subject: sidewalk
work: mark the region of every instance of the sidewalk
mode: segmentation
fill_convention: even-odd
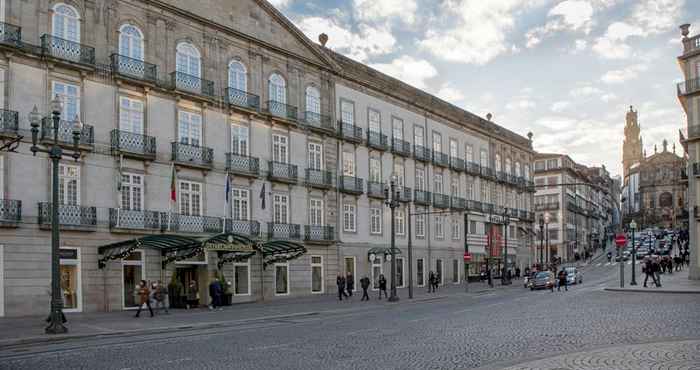
[[[661,288],[657,288],[651,283],[648,284],[649,288],[644,288],[643,284],[644,276],[641,272],[641,266],[637,265],[640,270],[637,270],[637,286],[629,286],[630,274],[628,267],[625,272],[625,287],[620,289],[619,285],[606,287],[605,290],[615,292],[632,292],[655,293],[693,294],[700,294],[700,281],[692,280],[688,280],[688,272],[687,268],[682,271],[675,272],[672,274],[666,273],[661,275]]]
[[[491,289],[484,283],[469,283],[469,293],[465,293],[464,285],[445,284],[435,293],[428,293],[426,287],[414,288],[414,299],[408,299],[408,289],[399,289],[397,293],[401,300],[397,303],[389,303],[386,299],[378,300],[376,291],[370,292],[370,301],[364,302],[360,301],[362,293],[355,291],[353,297],[340,302],[335,295],[327,294],[316,296],[240,304],[224,307],[222,311],[212,311],[206,308],[201,308],[188,310],[180,309],[170,310],[169,314],[161,313],[152,318],[147,311],[142,310],[140,318],[134,318],[135,310],[123,311],[66,314],[69,333],[61,335],[48,335],[44,334],[46,316],[35,317],[0,318],[0,349],[9,346],[51,342],[85,337],[120,335],[129,333],[138,334],[147,334],[240,325],[244,323],[260,321],[269,321],[317,315],[369,310],[384,306],[413,304],[460,295],[472,295],[490,291],[506,289],[519,286],[515,280],[513,285],[504,288],[497,285]]]

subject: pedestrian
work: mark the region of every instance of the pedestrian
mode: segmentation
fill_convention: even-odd
[[[352,274],[353,273],[348,272],[346,276],[346,289],[347,291],[349,296],[351,297],[353,296],[354,284],[354,278]]]
[[[209,292],[211,299],[211,305],[209,306],[210,310],[217,310],[215,309],[224,310],[221,306],[221,297],[223,290],[218,278],[215,277],[209,286]]]
[[[346,285],[346,281],[342,274],[338,272],[336,283],[337,283],[338,293],[338,297],[341,302],[343,297],[343,296],[348,297],[348,296],[345,291]]]
[[[385,298],[388,298],[387,291],[387,283],[386,279],[382,273],[381,275],[380,273],[378,282],[379,284],[379,298],[381,301],[382,291],[384,294]]]
[[[146,304],[152,318],[154,314],[149,298],[150,296],[150,291],[147,283],[145,280],[141,280],[139,286],[138,290],[138,294],[140,298],[139,302],[139,306],[135,315],[138,318],[142,309],[144,304]]]
[[[150,302],[152,307],[156,307],[157,304],[156,295],[158,288],[157,290],[157,285],[155,281],[153,282],[152,282],[150,286],[149,299]]]
[[[160,313],[164,309],[166,314],[169,314],[168,309],[168,293],[167,288],[163,286],[161,281],[159,281],[155,284],[156,288],[155,299],[156,300],[155,311]]]
[[[655,282],[657,287],[661,287],[660,274],[661,267],[660,266],[658,259],[658,257],[657,257],[653,259],[652,264],[652,271],[654,274],[656,278]]]
[[[434,291],[435,293],[438,289],[441,281],[441,276],[439,271],[435,273],[434,286]]]
[[[558,279],[558,285],[557,290],[560,291],[560,289],[563,285],[565,287],[565,291],[568,291],[567,276],[567,274],[565,270],[563,268],[560,272],[559,270]]]
[[[521,271],[519,267],[516,267],[515,271],[515,275],[516,279],[520,279],[520,275]]]
[[[673,259],[669,256],[667,256],[667,271],[669,274],[673,274]]]
[[[658,286],[655,275],[653,271],[653,263],[651,259],[652,258],[647,258],[644,263],[643,270],[644,275],[645,273],[645,277],[643,285],[644,287],[648,287],[647,284],[649,277],[651,277],[653,282],[656,286]]]
[[[435,275],[433,271],[430,271],[429,274],[428,285],[429,289],[428,291],[429,293],[434,292],[434,288],[435,284],[434,285],[435,279]]]
[[[369,301],[368,289],[370,285],[370,279],[366,276],[365,276],[360,280],[361,286],[363,290],[363,295],[361,300],[364,301]]]
[[[186,290],[186,294],[187,302],[186,308],[189,309],[192,307],[199,307],[199,293],[197,283],[195,280],[191,280]]]

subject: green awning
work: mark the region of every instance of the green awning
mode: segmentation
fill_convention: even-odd
[[[307,252],[304,245],[296,242],[284,240],[272,240],[259,244],[258,249],[263,253],[264,266],[279,262],[285,262],[297,258]]]
[[[135,249],[144,249],[148,248],[158,250],[163,254],[168,251],[192,248],[201,243],[197,238],[179,235],[150,235],[139,238],[113,243],[99,247],[97,252],[104,256],[98,260],[98,264],[99,268],[104,268],[107,261],[127,258]]]

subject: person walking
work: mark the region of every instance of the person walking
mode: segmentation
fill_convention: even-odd
[[[136,313],[134,317],[138,318],[142,309],[144,304],[146,304],[152,318],[154,316],[154,312],[153,312],[149,297],[150,297],[150,291],[147,283],[145,280],[141,280],[139,285],[138,294],[140,298],[139,302],[139,306]]]
[[[440,284],[441,278],[440,272],[436,272],[435,274],[434,285],[433,291],[436,292],[438,289]]]
[[[354,284],[354,278],[352,274],[353,273],[348,272],[346,276],[346,289],[347,291],[349,296],[351,297],[353,296]]]
[[[368,289],[370,285],[370,279],[366,276],[364,276],[360,281],[361,287],[363,291],[363,295],[361,301],[369,301]]]
[[[338,297],[341,302],[343,297],[343,296],[348,297],[347,293],[345,291],[346,285],[346,281],[342,274],[338,273],[336,281],[337,286],[338,290]]]
[[[209,289],[209,293],[211,298],[211,302],[210,309],[215,311],[218,307],[218,310],[223,310],[222,305],[221,298],[223,291],[221,284],[218,278],[215,277],[210,284]]]
[[[159,313],[164,310],[166,314],[169,314],[168,307],[168,291],[166,287],[162,285],[162,281],[158,281],[155,285],[155,289],[156,291],[154,295],[156,302],[155,308],[156,307],[155,311]]]
[[[434,292],[435,280],[435,275],[433,271],[430,271],[429,274],[428,282],[428,286],[429,288],[428,293]]]
[[[643,285],[645,288],[649,286],[647,286],[647,282],[650,276],[652,278],[652,282],[657,286],[658,286],[655,275],[653,271],[653,264],[651,260],[651,258],[647,258],[645,262],[644,261],[643,271],[645,275],[645,279],[644,280]]]
[[[195,280],[191,280],[186,290],[186,295],[187,301],[186,308],[189,309],[192,307],[197,307],[199,304],[199,293],[197,283]]]
[[[568,291],[567,276],[567,274],[565,270],[563,269],[559,272],[558,277],[558,279],[559,283],[557,289],[559,292],[562,286],[565,288],[565,291]]]
[[[516,279],[520,279],[520,277],[521,271],[519,267],[516,267],[515,272],[515,277]]]
[[[379,286],[379,298],[381,301],[382,291],[384,294],[385,298],[388,298],[387,291],[387,283],[386,279],[383,274],[380,274],[378,282]]]
[[[659,262],[658,257],[653,259],[652,264],[652,273],[653,271],[655,278],[656,276],[655,282],[657,287],[661,287],[660,274],[661,267],[660,266]]]

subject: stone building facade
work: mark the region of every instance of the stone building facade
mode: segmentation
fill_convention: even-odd
[[[233,303],[333,292],[336,274],[352,272],[356,278],[388,274],[389,210],[383,204],[383,188],[395,174],[403,199],[396,218],[400,286],[407,286],[408,213],[441,212],[429,215],[413,215],[414,260],[412,267],[414,284],[421,286],[430,271],[440,271],[444,285],[464,280],[465,214],[473,274],[479,269],[487,252],[500,257],[502,243],[487,244],[486,233],[508,240],[510,265],[529,264],[532,229],[532,141],[311,42],[266,0],[210,1],[2,0],[4,33],[0,34],[3,120],[0,124],[2,143],[18,142],[17,149],[0,155],[0,315],[14,316],[46,313],[50,280],[50,163],[44,155],[32,156],[29,114],[35,106],[48,118],[50,101],[57,94],[63,102],[60,131],[63,144],[70,147],[70,131],[80,121],[82,157],[63,160],[60,168],[61,280],[64,303],[68,311],[104,311],[134,308],[134,285],[139,279],[196,284],[203,293],[212,277],[223,275],[230,284]],[[219,251],[205,249],[184,256],[150,248],[112,251],[101,247],[152,236],[200,238],[232,233],[258,240],[291,240],[306,247],[303,255],[284,253],[267,258],[263,252],[227,261]],[[50,136],[51,120],[41,120],[39,139]]]

